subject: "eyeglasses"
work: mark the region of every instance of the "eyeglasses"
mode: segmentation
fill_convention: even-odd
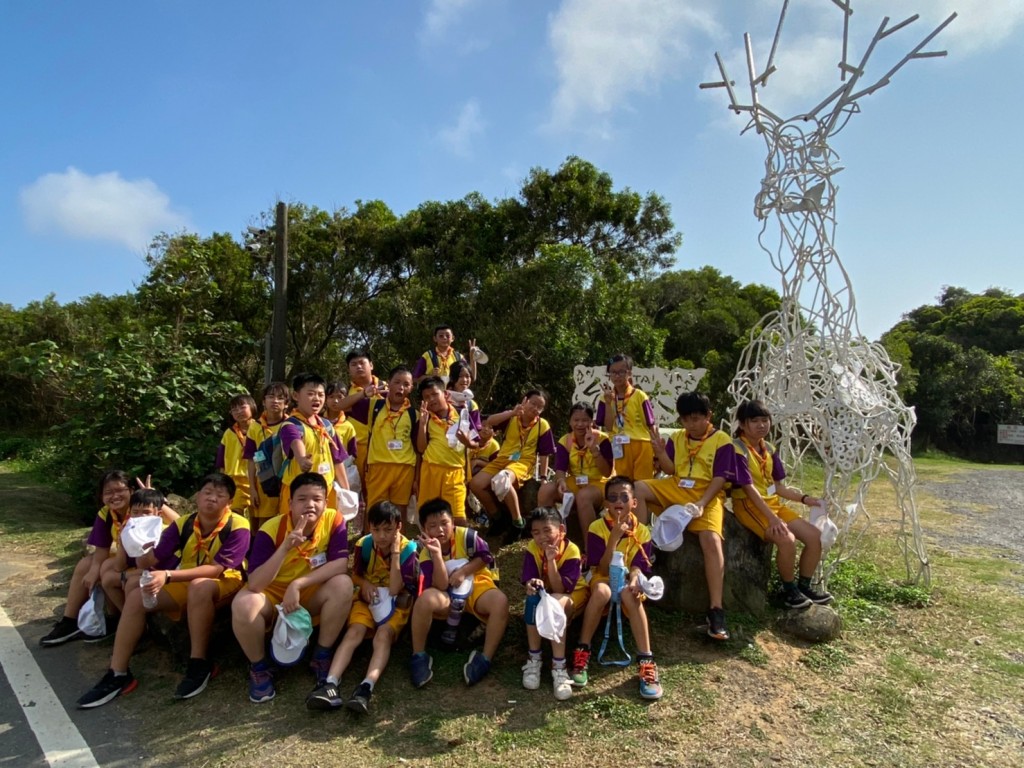
[[[632,495],[628,493],[623,493],[617,494],[614,493],[606,495],[606,500],[610,502],[619,502],[619,501],[628,503],[632,499]]]

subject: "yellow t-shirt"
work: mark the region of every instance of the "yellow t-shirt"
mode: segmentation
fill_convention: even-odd
[[[430,414],[427,435],[427,446],[423,456],[424,460],[436,465],[458,468],[466,464],[466,447],[456,438],[454,448],[449,444],[449,435],[452,429],[458,429],[459,415],[457,410],[450,405],[446,421],[434,414]]]
[[[369,464],[386,463],[416,465],[416,454],[413,441],[413,412],[408,401],[397,411],[393,411],[385,398],[375,396],[369,401],[368,420],[372,424],[367,455]],[[383,401],[382,407],[376,405]]]

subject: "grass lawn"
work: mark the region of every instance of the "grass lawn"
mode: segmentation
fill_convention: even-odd
[[[932,566],[932,590],[902,585],[903,568],[894,535],[899,520],[891,487],[878,481],[869,494],[873,524],[856,557],[838,570],[831,584],[846,626],[841,640],[816,647],[778,635],[771,623],[732,613],[729,618],[733,640],[715,645],[698,630],[701,618],[650,610],[653,642],[666,694],[659,703],[640,701],[634,669],[592,668],[591,683],[566,702],[554,701],[546,668],[540,691],[525,691],[519,682],[525,653],[521,590],[517,584],[522,545],[501,550],[500,565],[514,615],[490,678],[470,690],[460,679],[465,655],[434,651],[434,682],[418,691],[408,681],[409,640],[401,639],[365,718],[307,711],[303,703],[312,681],[305,668],[287,670],[278,677],[278,698],[265,705],[251,705],[246,698],[245,663],[229,634],[221,636],[221,674],[204,694],[186,703],[170,699],[182,668],[159,643],[146,643],[132,664],[141,685],[135,693],[102,709],[103,716],[130,719],[148,766],[393,766],[717,766],[911,766],[1010,765],[1021,759],[1024,742],[1024,593],[1021,563],[993,549],[955,545],[958,521],[925,492],[917,497]],[[38,558],[60,570],[57,585],[39,595],[33,608],[16,612],[25,621],[51,621],[85,530],[60,496],[37,489],[24,475],[0,466],[0,547],[3,557]],[[990,467],[926,457],[916,465],[921,481],[955,483],[959,474],[990,471]],[[358,653],[341,686],[345,695],[361,680],[369,652]]]

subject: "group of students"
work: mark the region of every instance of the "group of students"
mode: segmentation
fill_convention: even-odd
[[[647,395],[632,384],[630,357],[618,354],[608,362],[609,383],[596,409],[578,402],[570,412],[570,431],[557,441],[542,413],[548,400],[541,390],[529,390],[517,406],[484,419],[468,391],[473,367],[455,351],[450,327],[435,330],[435,347],[412,368],[397,366],[381,384],[366,354],[350,353],[348,391],[311,374],[265,388],[263,414],[256,420],[252,399],[242,395],[230,403],[235,423],[225,434],[214,472],[200,483],[195,514],[179,518],[150,487],[132,488],[124,472],[107,473],[101,485],[103,504],[88,540],[95,550],[78,564],[72,576],[64,615],[41,644],[58,645],[79,635],[76,615],[97,585],[120,614],[109,671],[77,704],[84,708],[97,707],[136,687],[128,662],[151,610],[186,616],[191,640],[190,661],[175,697],[189,698],[205,690],[214,669],[206,657],[216,608],[230,602],[234,633],[249,662],[249,698],[256,703],[276,695],[266,636],[277,618],[304,610],[320,626],[310,663],[316,679],[306,704],[313,709],[368,710],[370,696],[406,623],[411,624],[410,677],[418,689],[434,676],[426,642],[434,621],[444,622],[441,644],[453,645],[463,611],[475,616],[484,627],[482,651],[473,650],[462,670],[469,686],[486,676],[509,621],[509,598],[502,592],[493,554],[482,534],[467,523],[467,488],[493,520],[503,502],[515,530],[529,535],[520,577],[527,593],[528,658],[523,668],[523,687],[538,689],[542,671],[541,637],[533,611],[543,593],[558,602],[568,621],[583,617],[570,660],[565,632],[551,642],[553,695],[561,701],[587,683],[593,637],[613,601],[620,603],[637,647],[640,695],[647,700],[663,696],[644,608],[644,585],[655,557],[649,520],[675,505],[684,505],[703,553],[709,597],[708,635],[728,640],[722,601],[725,564],[722,543],[725,491],[729,491],[738,521],[777,547],[786,607],[797,609],[833,599],[810,585],[822,553],[819,530],[780,502],[784,499],[813,506],[821,501],[785,485],[785,468],[766,439],[772,416],[759,401],[744,402],[736,412],[736,436],[715,428],[707,396],[685,392],[676,403],[682,429],[663,440]],[[133,561],[117,549],[119,533],[129,516],[162,515],[167,526],[153,547]],[[339,682],[359,645],[368,638],[374,646],[365,677],[348,700],[339,696]],[[350,543],[349,522],[337,503],[357,482],[361,486],[366,534]],[[516,489],[536,472],[547,479],[552,455],[554,473],[540,488],[537,508],[525,516]],[[277,484],[264,481],[257,471],[276,431],[282,457]],[[410,498],[418,496],[418,538],[403,535]],[[565,519],[570,497],[584,536],[570,542]],[[626,574],[613,595],[612,562],[619,552]],[[797,575],[796,540],[804,542]],[[409,403],[415,381],[420,407]]]

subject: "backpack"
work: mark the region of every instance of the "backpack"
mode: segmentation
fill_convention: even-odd
[[[428,352],[434,371],[433,375],[438,375],[436,372],[439,367],[439,359],[435,348],[431,348]],[[467,362],[464,356],[457,350],[453,349],[455,356],[455,362],[461,362],[465,364]]]
[[[363,537],[360,546],[360,556],[364,566],[369,563],[372,555],[373,543],[372,535],[367,535]],[[417,542],[410,539],[401,551],[399,556],[401,565],[405,563],[409,557],[416,555],[418,550]],[[422,590],[422,584],[418,577],[416,585],[406,584],[412,593],[415,598]]]
[[[263,440],[257,447],[257,451],[254,455],[258,481],[265,496],[272,497],[280,497],[282,485],[282,479],[291,461],[291,457],[286,457],[280,435],[285,423],[289,423],[302,427],[303,431],[309,426],[295,416],[290,416],[285,419],[280,428],[272,435]],[[320,420],[328,435],[333,439],[336,435],[333,426],[329,421]]]

